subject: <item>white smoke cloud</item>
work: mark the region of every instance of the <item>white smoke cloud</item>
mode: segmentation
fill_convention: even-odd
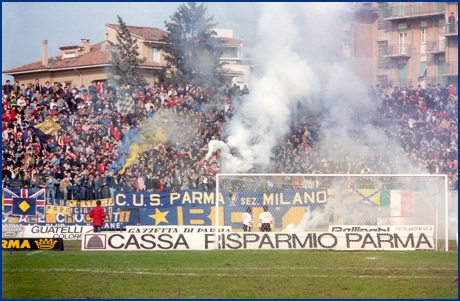
[[[324,152],[327,157],[340,159],[344,150],[352,159],[381,155],[396,162],[400,172],[408,173],[418,173],[405,156],[401,146],[394,142],[390,143],[383,131],[369,122],[368,113],[377,107],[367,95],[366,83],[358,79],[342,54],[341,44],[344,20],[352,16],[351,3],[261,3],[256,36],[256,45],[252,51],[254,74],[249,81],[251,92],[240,102],[233,103],[236,113],[227,126],[227,143],[212,140],[209,146],[209,154],[221,148],[221,169],[223,173],[245,173],[258,164],[263,169],[272,163],[273,155],[272,151],[290,131],[289,127],[294,118],[297,104],[301,103],[305,113],[321,116],[318,126],[320,130],[320,139],[319,152]],[[338,195],[331,199],[323,210],[306,211],[299,225],[289,225],[287,231],[307,231],[320,228],[333,212],[339,217],[338,224],[365,224],[356,218],[343,204],[344,196]],[[420,206],[434,210],[435,205],[428,198],[421,201]],[[432,214],[426,212],[417,215],[419,223]]]
[[[330,107],[330,113],[335,121],[345,112],[364,107],[365,93],[356,93],[362,86],[351,86],[353,77],[337,60],[341,57],[333,56],[337,49],[337,30],[340,34],[342,17],[346,12],[345,5],[334,3],[260,3],[260,16],[257,26],[257,44],[253,52],[253,61],[255,68],[255,75],[250,79],[251,93],[244,101],[237,106],[237,112],[228,125],[228,137],[226,146],[219,146],[237,150],[238,156],[221,156],[222,171],[227,172],[246,172],[256,164],[265,167],[269,165],[273,156],[272,150],[289,131],[289,125],[292,120],[292,114],[299,101],[312,111],[319,111],[324,107]],[[345,93],[352,89],[356,98],[350,104],[351,96]],[[350,123],[346,116],[340,123]],[[330,135],[330,139],[335,139],[337,135]]]
[[[351,3],[259,3],[260,15],[257,25],[256,45],[252,52],[254,73],[250,80],[251,93],[240,103],[233,103],[236,113],[227,127],[227,145],[218,148],[226,147],[237,152],[237,156],[232,156],[228,150],[227,155],[221,156],[221,170],[225,173],[236,173],[247,172],[256,165],[261,166],[263,171],[272,162],[273,156],[272,150],[290,131],[289,125],[295,117],[295,113],[298,103],[302,105],[302,113],[321,116],[319,127],[321,131],[319,150],[323,151],[329,158],[338,158],[343,149],[351,156],[365,156],[390,153],[398,153],[402,148],[395,143],[389,145],[386,135],[378,128],[368,122],[368,115],[371,110],[376,110],[376,106],[367,95],[366,84],[357,77],[342,54],[341,42],[344,22],[352,16]],[[399,168],[409,171],[411,167],[399,164]]]

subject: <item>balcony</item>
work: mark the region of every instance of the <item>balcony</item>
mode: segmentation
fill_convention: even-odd
[[[426,53],[437,55],[445,53],[446,49],[446,41],[444,40],[440,41],[436,41],[428,42],[426,44]]]
[[[395,45],[390,45],[382,49],[382,53],[383,57],[390,58],[409,58],[411,55],[411,49],[412,49],[410,44],[406,44],[402,45],[397,44]]]
[[[437,77],[425,77],[423,80],[425,81],[425,85],[431,84],[432,85],[437,85],[439,82],[439,78]]]
[[[439,74],[446,77],[457,76],[458,76],[458,61],[452,61],[454,62],[450,62],[446,63],[444,68],[440,70]]]
[[[252,58],[232,58],[226,57],[228,58],[221,57],[219,60],[219,62],[225,65],[225,64],[232,65],[252,65]]]
[[[382,9],[383,16],[384,20],[400,20],[439,15],[444,15],[444,2],[422,2],[405,4],[408,2],[391,2],[388,7]]]
[[[447,24],[445,24],[444,29],[440,34],[441,35],[445,37],[458,37],[458,23],[451,24],[453,25],[452,28],[450,23]],[[441,32],[441,29],[440,30]]]
[[[382,70],[390,70],[391,68],[391,59],[386,58],[379,56],[377,60],[377,70],[381,71]]]
[[[390,21],[387,21],[382,19],[378,19],[377,28],[377,30],[381,31],[385,31],[386,32],[391,31],[391,29],[392,25]]]
[[[404,78],[400,78],[402,79],[392,79],[388,80],[388,84],[390,84],[393,88],[395,87],[399,87],[399,88],[403,86],[404,84],[407,88],[408,87],[412,86],[412,80],[410,79]]]

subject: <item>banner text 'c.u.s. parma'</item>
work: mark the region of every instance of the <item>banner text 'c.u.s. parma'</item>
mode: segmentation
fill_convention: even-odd
[[[178,192],[130,192],[114,191],[113,198],[102,199],[102,204],[107,214],[104,229],[123,229],[127,226],[143,225],[148,226],[208,226],[215,225],[216,215],[215,209],[216,199],[216,193],[212,191],[190,190],[182,190]],[[233,190],[231,194],[226,190],[222,190],[218,198],[219,204],[219,226],[230,226],[237,231],[242,229],[241,217],[248,206],[252,208],[254,218],[262,212],[263,205],[268,205],[271,212],[275,212],[274,230],[278,231],[285,228],[290,223],[297,224],[307,208],[321,211],[334,197],[335,193],[334,189],[304,189],[300,188],[275,192]],[[22,206],[21,213],[28,213],[19,215],[13,214],[14,194],[24,197],[26,194],[13,191],[4,196],[2,211],[2,226],[31,225],[91,226],[91,220],[88,215],[92,207],[96,206],[96,200],[77,200],[45,199],[43,207],[37,200],[35,212],[26,207],[26,203],[30,205],[29,199],[22,200],[17,204]],[[340,192],[343,208],[349,208],[350,212],[363,209],[371,209],[376,206],[391,208],[399,208],[401,204],[391,198],[391,191],[371,189],[345,189]],[[457,200],[457,191],[449,191],[449,199]],[[412,202],[416,202],[419,193],[412,193]],[[27,195],[30,199],[34,192],[30,190]],[[400,210],[401,214],[406,214],[408,210]],[[332,220],[326,223],[331,224]]]

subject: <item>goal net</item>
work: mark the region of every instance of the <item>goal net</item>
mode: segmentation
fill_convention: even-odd
[[[395,229],[406,229],[410,226],[434,226],[433,235],[436,249],[448,249],[448,220],[447,177],[443,175],[322,175],[283,174],[217,174],[216,191],[219,202],[216,202],[216,219],[219,225],[230,226],[233,232],[243,232],[243,213],[249,212],[253,221],[251,232],[259,232],[259,217],[266,205],[273,218],[271,232],[343,232],[381,231],[395,231]]]

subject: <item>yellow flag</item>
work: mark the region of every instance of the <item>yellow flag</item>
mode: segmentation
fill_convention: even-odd
[[[444,129],[449,127],[450,125],[450,124],[444,117],[439,124],[438,126],[438,130]]]
[[[126,116],[129,114],[133,114],[135,111],[135,103],[134,99],[130,96],[127,98],[126,98],[120,102],[120,113],[122,116]]]
[[[35,128],[40,130],[41,131],[45,134],[49,135],[53,135],[58,132],[61,128],[61,126],[57,123],[49,119],[44,122],[36,125],[34,126]]]

